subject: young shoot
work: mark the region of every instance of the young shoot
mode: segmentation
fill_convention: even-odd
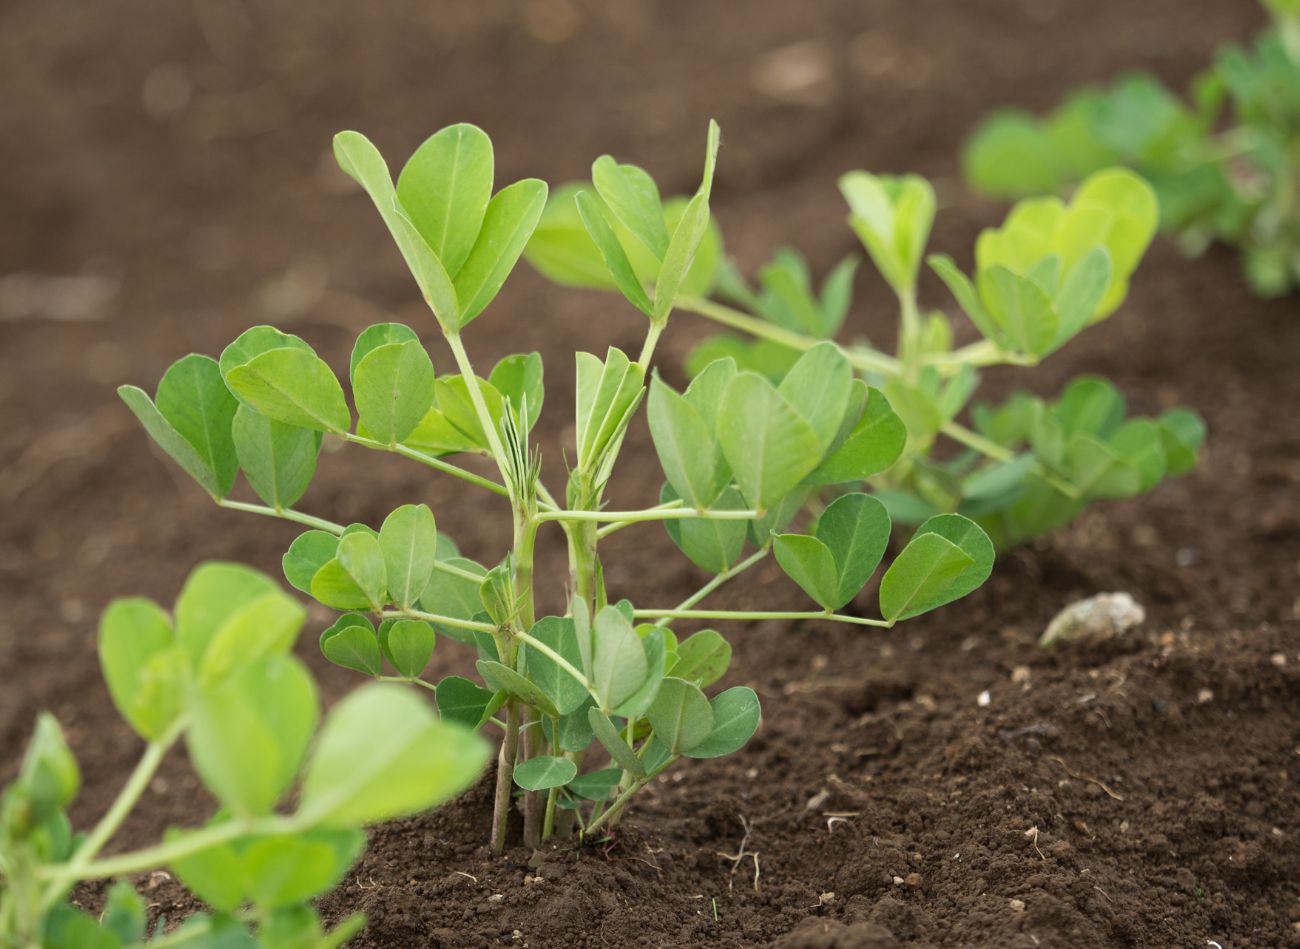
[[[489,748],[470,728],[437,719],[429,705],[398,685],[366,685],[338,704],[321,724],[316,686],[304,664],[290,653],[307,613],[275,581],[244,566],[212,562],[193,570],[170,614],[146,598],[115,600],[102,615],[99,634],[100,665],[117,710],[146,744],[138,764],[101,820],[87,832],[74,832],[66,812],[80,786],[79,768],[53,716],[40,715],[20,771],[0,796],[0,945],[17,949],[115,949],[147,945],[175,947],[258,946],[268,949],[331,949],[346,943],[365,923],[357,913],[327,932],[310,901],[336,886],[365,847],[363,826],[437,806],[470,785],[486,765]],[[156,845],[102,857],[101,853],[136,806],[168,752],[182,740],[199,779],[220,807],[201,827],[169,829]],[[145,901],[125,879],[113,884],[98,918],[68,900],[75,884],[143,874],[165,867],[210,908],[167,933],[163,920],[148,933]],[[292,810],[283,804],[295,787]]]
[[[604,155],[592,165],[592,184],[562,188],[547,204],[547,186],[530,178],[494,191],[493,152],[486,134],[469,124],[444,128],[419,147],[393,181],[383,157],[363,136],[345,131],[334,140],[338,161],[374,201],[433,315],[426,328],[383,323],[359,334],[347,370],[352,402],[332,368],[298,337],[262,325],[244,332],[218,358],[188,355],[167,370],[153,398],[135,387],[120,390],[155,441],[221,505],[306,526],[284,554],[284,574],[293,586],[341,615],[320,637],[326,658],[374,679],[403,682],[433,692],[442,720],[500,733],[491,845],[499,852],[514,835],[514,802],[521,802],[523,842],[530,847],[553,835],[601,835],[617,822],[636,793],[681,758],[714,758],[740,750],[760,725],[759,698],[746,686],[711,691],[727,674],[732,648],[715,630],[675,633],[676,621],[792,618],[886,627],[966,595],[986,579],[994,556],[988,537],[971,519],[949,512],[924,520],[879,580],[879,617],[865,617],[852,606],[883,560],[892,524],[885,504],[863,494],[846,494],[827,508],[810,534],[788,528],[813,491],[877,476],[903,452],[906,432],[884,394],[855,376],[852,355],[831,344],[809,346],[779,383],[727,357],[710,362],[683,393],[653,375],[655,347],[675,308],[709,291],[720,259],[720,240],[708,210],[720,131],[710,124],[700,185],[691,197],[664,202],[647,172]],[[539,354],[512,354],[486,371],[475,367],[461,334],[491,303],[530,239],[534,261],[558,279],[617,290],[644,317],[640,352],[576,353],[575,443],[565,446],[562,489],[548,490],[532,432],[546,394]],[[512,548],[483,564],[463,556],[424,504],[403,503],[378,525],[336,523],[300,509],[325,437],[406,458],[486,492],[513,528]],[[679,604],[634,604],[606,586],[600,542],[611,532],[657,522],[710,580]],[[711,592],[771,554],[817,607],[795,612],[715,610],[701,606]],[[609,510],[604,502],[629,425],[645,409],[666,484],[641,510]],[[470,650],[478,677],[424,678],[440,637]],[[534,575],[537,542],[565,543],[570,567],[566,575]],[[568,594],[564,615],[536,616],[537,585]],[[261,504],[230,497],[240,470]],[[481,455],[496,468],[492,477],[470,471],[460,460]],[[420,333],[436,326],[443,343],[432,356]]]

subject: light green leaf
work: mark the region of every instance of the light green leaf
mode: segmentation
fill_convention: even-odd
[[[352,378],[355,402],[360,420],[374,439],[389,445],[402,441],[416,428],[433,403],[435,378],[432,363],[421,342],[409,340],[405,342],[385,344],[370,351],[358,364]]]
[[[880,599],[882,615],[888,620],[902,620],[921,614],[964,596],[982,584],[991,571],[995,552],[986,534],[973,521],[956,514],[941,514],[930,518],[924,523],[891,565],[881,582]]]
[[[685,753],[689,758],[714,758],[730,754],[740,749],[755,734],[761,719],[760,704],[756,693],[748,687],[733,687],[714,697],[710,702],[713,719],[713,729],[708,738]]]
[[[484,223],[491,196],[494,171],[493,149],[489,137],[477,126],[461,123],[444,128],[423,142],[408,160],[397,178],[396,193],[399,204],[450,277],[456,278],[467,260]]]
[[[437,530],[434,516],[428,506],[407,504],[395,509],[385,520],[379,532],[379,543],[384,559],[387,588],[392,602],[400,609],[408,609],[416,603],[427,587],[434,571],[437,547]]]
[[[719,574],[738,562],[743,551],[750,522],[715,518],[675,518],[663,520],[664,527],[670,538],[697,567]],[[738,491],[728,486],[709,507],[714,510],[746,510],[746,504]],[[680,500],[670,485],[665,484],[661,492],[661,504]]]
[[[361,589],[336,556],[323,565],[311,579],[310,595],[322,604],[338,610],[357,610],[370,609],[373,605],[365,591]]]
[[[321,634],[319,646],[324,657],[336,665],[373,677],[383,673],[381,650],[374,629],[364,617],[354,613],[344,615]]]
[[[525,179],[503,188],[488,203],[482,225],[472,249],[459,272],[455,274],[454,285],[460,305],[459,328],[467,325],[495,298],[528,242],[537,224],[546,202],[547,188],[545,183],[536,179]]]
[[[600,709],[593,706],[588,711],[588,720],[595,737],[608,752],[615,763],[636,777],[645,777],[646,770],[642,762],[628,745],[610,719]]]
[[[177,662],[170,619],[164,611],[150,600],[140,598],[114,600],[101,616],[98,643],[101,668],[112,699],[119,711],[135,731],[148,740],[157,739],[175,721],[181,710],[185,671],[183,663]]]
[[[689,273],[698,250],[707,232],[710,216],[707,193],[697,193],[688,203],[674,231],[655,285],[655,292],[651,320],[660,324],[667,319],[678,294]]]
[[[901,455],[907,442],[907,430],[902,420],[894,411],[884,393],[871,387],[863,413],[842,444],[832,450],[821,464],[803,482],[812,485],[838,484],[862,481],[889,468]]]
[[[1030,355],[1041,355],[1049,351],[1060,330],[1060,322],[1047,295],[1032,281],[1000,265],[995,265],[979,271],[978,278],[980,294],[986,308],[998,326],[1007,348]]]
[[[238,407],[232,426],[232,436],[240,464],[251,487],[264,502],[278,509],[290,507],[304,495],[314,476],[322,441],[321,433],[269,418],[245,404]]]
[[[829,610],[843,604],[836,603],[839,583],[835,561],[829,549],[816,537],[798,534],[781,534],[774,537],[773,550],[777,560],[783,571],[792,579],[815,601],[825,609]]]
[[[322,566],[334,558],[338,547],[338,538],[335,534],[321,530],[309,530],[300,535],[293,542],[282,558],[282,567],[286,578],[291,585],[302,592],[311,595],[311,587],[312,579]]]
[[[688,400],[674,391],[656,376],[651,382],[647,408],[647,419],[654,444],[666,476],[675,493],[693,507],[706,508],[716,499],[726,485],[729,472],[719,469],[713,435],[706,421]]]
[[[540,416],[545,394],[543,376],[543,363],[539,352],[514,354],[499,361],[489,375],[489,382],[513,408],[518,419],[525,403],[527,407],[526,427],[532,430]]]
[[[832,554],[837,578],[834,600],[829,606],[836,610],[851,601],[870,579],[878,566],[888,544],[891,528],[890,518],[883,504],[867,494],[854,493],[841,496],[831,503],[817,520],[816,537]]]
[[[205,489],[214,498],[223,497],[227,490],[201,454],[170,424],[143,390],[135,386],[123,385],[118,388],[118,394],[141,423],[153,441]]]
[[[575,356],[577,371],[576,422],[578,469],[591,472],[610,444],[625,427],[643,392],[643,375],[640,365],[631,362],[621,350],[610,347],[604,362],[590,353],[578,352]]]
[[[612,156],[603,155],[592,164],[592,181],[600,197],[611,212],[658,260],[662,261],[669,246],[669,235],[664,223],[663,211],[657,186],[649,174],[635,165],[618,163]]]
[[[288,652],[292,647],[298,633],[306,619],[306,612],[299,602],[277,589],[243,605],[228,616],[212,637],[199,668],[199,683],[206,686],[217,681],[239,667],[267,656]]]
[[[482,609],[479,593],[481,581],[474,581],[435,570],[420,597],[420,606],[423,611],[462,620],[472,620]],[[446,565],[483,577],[487,571],[479,564],[466,558],[448,558]],[[438,633],[459,642],[472,644],[473,638],[465,630],[436,623],[435,628]]]
[[[515,767],[513,775],[515,783],[524,790],[537,791],[565,785],[577,775],[577,765],[567,758],[547,756],[538,756],[524,761]]]
[[[462,375],[439,377],[435,383],[435,395],[438,407],[451,425],[481,451],[487,452],[489,443],[468,390],[468,384]],[[480,393],[487,408],[488,414],[494,425],[499,423],[504,410],[504,402],[500,393],[486,380],[476,377]]]
[[[435,693],[439,713],[444,721],[473,729],[479,728],[491,713],[495,693],[491,690],[482,688],[470,680],[460,676],[449,676],[438,682]]]
[[[525,663],[527,675],[548,697],[560,715],[567,715],[582,705],[589,695],[585,679],[581,681],[549,656],[535,648],[526,646]],[[548,616],[537,621],[529,632],[532,637],[540,641],[564,658],[575,670],[582,671],[582,656],[578,646],[576,631],[572,619]]]
[[[370,326],[357,337],[349,360],[349,378],[355,380],[358,364],[368,355],[377,348],[391,343],[418,342],[419,338],[415,331],[403,324],[390,322]]]
[[[269,594],[280,593],[280,588],[272,579],[257,571],[239,564],[213,561],[200,564],[187,579],[175,604],[175,621],[176,641],[189,657],[193,668],[197,670],[211,642],[228,620],[246,606]]]
[[[295,905],[327,892],[339,882],[364,848],[366,840],[364,833],[354,828],[340,829],[311,829],[299,834],[260,837],[249,842],[241,857],[240,862],[248,900],[261,910],[271,910]]]
[[[398,619],[383,622],[379,631],[379,642],[384,655],[400,676],[415,678],[421,675],[432,657],[436,643],[436,635],[432,626],[420,620]]]
[[[717,631],[706,629],[693,634],[677,646],[675,660],[668,669],[669,675],[692,682],[701,687],[713,684],[724,676],[731,662],[732,647]]]
[[[1171,410],[1162,415],[1157,421],[1170,475],[1186,474],[1195,467],[1198,451],[1205,439],[1206,427],[1199,415],[1190,409],[1183,408]]]
[[[1091,249],[1072,267],[1054,298],[1053,303],[1060,319],[1060,327],[1052,348],[1057,348],[1070,339],[1091,322],[1098,311],[1111,279],[1111,264],[1109,255],[1104,247],[1097,246]]]
[[[605,801],[613,797],[621,779],[622,768],[604,768],[577,776],[566,785],[566,790],[577,798],[593,801]]]
[[[666,677],[661,685],[657,696],[646,715],[655,735],[675,757],[699,746],[711,735],[713,728],[713,715],[710,703],[698,686],[678,678]]]
[[[592,241],[595,245],[615,285],[627,300],[648,316],[653,316],[654,307],[641,282],[634,270],[607,216],[608,210],[602,202],[588,192],[579,190],[574,197],[582,223]]]
[[[488,744],[468,729],[437,721],[426,703],[402,687],[372,684],[356,690],[334,708],[323,728],[305,778],[299,812],[326,826],[346,827],[377,822],[423,811],[438,805],[467,788],[481,772],[489,756]]]
[[[793,406],[765,379],[753,372],[741,372],[728,384],[718,422],[718,436],[741,493],[749,503],[762,510],[775,504],[817,466],[820,460],[819,440],[815,431]]]
[[[424,296],[445,326],[456,326],[459,308],[449,275],[435,253],[399,204],[387,164],[373,144],[354,130],[337,133],[334,139],[334,153],[340,168],[361,185],[371,198],[386,224]],[[491,175],[489,171],[487,187],[490,193]],[[479,226],[474,223],[475,234]],[[223,361],[223,373],[227,369]]]
[[[213,475],[220,497],[228,494],[238,472],[238,463],[231,434],[231,425],[238,403],[226,386],[217,362],[206,355],[191,354],[174,363],[163,376],[157,388],[156,399],[157,410],[171,426],[196,452]]]
[[[972,282],[947,255],[930,255],[927,260],[933,270],[943,281],[961,308],[984,337],[1000,345],[1006,341],[997,323],[985,308]]]
[[[221,804],[237,816],[252,817],[268,814],[293,780],[317,721],[318,703],[315,687],[305,667],[292,656],[273,656],[241,668],[212,687],[201,691],[191,703],[191,720],[187,735],[187,745],[195,770]]]
[[[810,426],[817,435],[820,455],[828,450],[841,426],[849,402],[852,379],[852,370],[840,347],[833,343],[825,342],[812,347],[800,357],[778,386],[778,391]]]
[[[636,691],[612,710],[615,715],[630,719],[642,718],[656,697],[664,676],[669,658],[670,639],[675,643],[675,638],[670,630],[650,624],[643,624],[636,627],[637,634],[640,639],[645,656],[647,672],[646,678]],[[630,601],[620,601],[620,605],[626,603],[631,607]]]
[[[313,353],[292,347],[266,351],[246,363],[232,368],[226,376],[227,383],[239,398],[269,418],[308,429],[341,433],[351,428],[351,418],[342,389],[329,367]]]
[[[489,659],[481,659],[476,662],[477,670],[489,687],[508,693],[513,697],[535,707],[551,717],[558,717],[559,713],[549,697],[532,681],[513,669],[497,661]]]
[[[369,533],[357,532],[343,536],[340,540],[337,561],[365,595],[371,606],[377,613],[387,601],[387,587],[386,558],[380,541]]]
[[[257,325],[246,330],[224,349],[219,359],[219,366],[223,379],[236,367],[248,363],[261,354],[275,349],[296,348],[309,353],[314,352],[309,344],[296,335],[284,333],[276,328],[268,325]]]
[[[649,671],[641,641],[628,620],[614,606],[607,606],[598,611],[592,620],[593,650],[591,679],[593,691],[605,709],[613,709],[632,696],[645,682]]]

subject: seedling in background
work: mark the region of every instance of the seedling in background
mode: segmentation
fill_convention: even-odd
[[[301,605],[265,575],[235,564],[206,563],[190,574],[171,615],[150,600],[135,598],[112,602],[101,618],[98,653],[110,694],[120,713],[146,743],[145,752],[115,801],[90,833],[74,833],[66,813],[80,786],[79,768],[53,716],[40,715],[20,772],[0,797],[0,945],[49,949],[112,949],[141,945],[329,949],[347,942],[365,922],[357,913],[327,932],[310,901],[336,886],[365,846],[364,825],[432,808],[468,787],[487,764],[488,745],[462,725],[439,721],[427,704],[396,685],[367,685],[339,703],[320,727],[317,689],[307,669],[290,651],[307,614]],[[136,806],[166,754],[183,739],[194,770],[221,808],[203,827],[168,830],[160,844],[103,858],[101,852]],[[147,934],[146,902],[126,881],[113,884],[98,919],[68,900],[74,884],[150,872],[166,867],[212,910],[189,918],[173,932]],[[296,785],[293,810],[281,805]]]
[[[1257,294],[1276,297],[1300,287],[1300,4],[1294,0],[1264,0],[1275,22],[1248,48],[1226,47],[1213,65],[1193,79],[1186,100],[1146,72],[1123,75],[1111,87],[1079,89],[1042,120],[1019,110],[1003,110],[989,117],[968,143],[964,157],[965,175],[973,187],[989,195],[1008,197],[1057,192],[1102,167],[1123,164],[1142,174],[1159,193],[1162,229],[1193,254],[1215,239],[1239,247],[1248,281]]]
[[[1157,204],[1149,186],[1129,171],[1099,171],[1080,186],[1068,204],[1053,197],[1021,201],[1000,227],[983,231],[975,247],[975,273],[969,277],[946,255],[930,255],[928,262],[983,339],[955,348],[952,323],[943,312],[918,307],[918,279],[935,210],[933,190],[925,179],[852,172],[839,179],[852,228],[899,300],[899,351],[891,355],[862,340],[846,346],[826,341],[840,330],[850,305],[853,259],[840,262],[817,293],[800,255],[780,250],[752,289],[729,263],[721,268],[716,294],[734,304],[688,295],[676,304],[751,337],[724,333],[701,342],[687,359],[696,413],[673,407],[679,433],[670,441],[652,389],[650,419],[673,494],[698,505],[701,484],[716,489],[708,471],[674,476],[678,456],[706,466],[709,460],[679,449],[693,431],[705,431],[711,405],[731,410],[717,432],[744,502],[778,512],[765,526],[780,529],[805,499],[816,511],[832,498],[867,485],[877,506],[852,508],[859,517],[920,525],[918,535],[937,534],[953,513],[975,520],[1003,550],[1067,524],[1091,501],[1135,496],[1194,466],[1205,428],[1193,411],[1177,408],[1156,419],[1129,418],[1123,397],[1105,379],[1075,379],[1055,401],[1019,393],[1001,406],[972,405],[973,428],[958,421],[978,388],[977,368],[999,364],[1033,366],[1118,309],[1156,226]],[[840,562],[820,523],[816,536],[777,541],[782,567],[823,606],[843,596],[832,565]],[[777,416],[801,398],[816,399],[803,408],[810,427],[784,426],[781,448],[771,450],[787,467],[773,474],[782,500],[755,496],[753,463],[771,444],[741,425],[741,402]],[[707,536],[676,531],[674,537],[701,567],[733,563],[727,543],[740,540],[715,527]],[[562,270],[551,264],[556,236],[541,229],[529,251],[551,277],[569,285],[597,287],[578,265]],[[728,372],[746,381],[726,390],[738,403],[718,402]],[[847,424],[813,431],[823,409]],[[822,515],[839,519],[841,498]],[[836,416],[846,390],[851,411]],[[905,549],[894,569],[918,555]],[[738,499],[712,496],[719,507]],[[895,588],[886,576],[881,596]],[[909,613],[885,609],[889,619]]]
[[[687,200],[663,202],[648,173],[605,156],[593,164],[593,186],[567,187],[542,212],[546,186],[529,179],[493,193],[492,148],[481,130],[462,124],[436,133],[406,162],[395,187],[379,151],[354,131],[335,138],[338,162],[370,195],[409,265],[456,366],[441,372],[413,329],[396,323],[370,327],[359,336],[348,368],[357,420],[332,369],[302,340],[269,327],[250,328],[217,358],[189,355],[167,370],[154,399],[128,386],[121,393],[159,444],[223,506],[286,519],[310,527],[288,547],[283,568],[292,585],[342,614],[320,637],[326,658],[373,678],[402,681],[433,691],[443,719],[501,732],[491,845],[504,848],[515,790],[523,796],[523,841],[532,847],[553,834],[596,833],[616,822],[635,793],[680,758],[715,758],[741,749],[760,724],[759,698],[743,685],[706,694],[727,672],[731,647],[712,629],[678,637],[671,624],[694,619],[817,619],[883,628],[967,594],[988,576],[994,552],[983,530],[962,516],[947,515],[925,522],[880,580],[881,619],[844,611],[877,570],[892,525],[884,507],[868,497],[848,495],[827,510],[812,535],[789,533],[788,525],[817,485],[861,480],[886,468],[902,451],[906,433],[882,394],[854,378],[850,359],[834,345],[810,347],[779,385],[725,357],[709,364],[683,394],[649,375],[656,345],[676,303],[711,286],[721,247],[708,210],[719,131],[710,125],[701,185]],[[546,488],[531,431],[545,400],[543,364],[537,353],[511,355],[483,374],[475,370],[460,334],[494,297],[530,238],[538,266],[556,276],[616,289],[647,319],[641,352],[576,353],[575,437],[560,499]],[[380,526],[339,524],[295,509],[314,472],[323,437],[397,454],[497,495],[513,529],[513,549],[487,566],[463,557],[424,505],[402,504]],[[609,595],[599,542],[614,531],[651,522],[664,524],[673,540],[713,578],[679,605],[643,607]],[[798,612],[708,610],[697,607],[713,590],[767,557],[776,543],[779,561],[818,605]],[[667,483],[651,507],[609,511],[604,498],[629,425],[644,403]],[[477,678],[424,679],[428,661],[442,637],[475,651]],[[534,577],[535,544],[548,524],[568,546],[568,575]],[[539,582],[569,593],[564,616],[535,616],[534,590]],[[239,469],[264,504],[230,499]],[[474,472],[456,457],[478,455],[491,462],[493,474]]]

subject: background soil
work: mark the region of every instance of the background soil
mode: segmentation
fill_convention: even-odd
[[[112,596],[140,593],[168,602],[198,560],[236,558],[274,572],[293,529],[218,510],[155,453],[111,390],[126,380],[151,387],[170,361],[191,350],[215,353],[248,324],[270,321],[307,337],[337,366],[362,327],[390,316],[431,329],[371,208],[331,169],[329,135],[355,126],[399,156],[446,122],[475,120],[495,138],[500,176],[579,177],[604,150],[648,166],[671,192],[694,185],[707,116],[725,129],[715,207],[735,256],[753,269],[783,240],[799,244],[822,271],[853,247],[833,178],[848,168],[919,171],[934,177],[944,205],[933,244],[968,262],[972,236],[1002,212],[963,193],[955,174],[958,143],[984,111],[1006,101],[1044,108],[1071,85],[1138,65],[1182,84],[1222,40],[1244,38],[1262,19],[1253,3],[847,0],[808,3],[554,0],[357,4],[199,0],[177,4],[12,0],[0,9],[0,333],[0,778],[12,775],[36,711],[57,712],[85,768],[77,820],[95,820],[133,762],[139,745],[113,712],[93,657],[95,617]],[[1085,370],[1111,375],[1143,412],[1186,401],[1205,414],[1213,434],[1201,469],[1143,499],[1095,508],[1070,529],[1006,559],[977,596],[888,633],[766,623],[736,629],[732,682],[755,686],[767,712],[760,735],[733,759],[684,766],[647,790],[607,848],[492,860],[480,844],[488,805],[483,788],[436,814],[375,830],[368,854],[325,910],[370,914],[360,946],[716,947],[1065,946],[1300,946],[1300,372],[1300,304],[1252,300],[1227,252],[1190,263],[1158,243],[1122,311],[1035,373],[991,373],[994,392],[1023,384],[1045,393]],[[522,267],[468,339],[477,360],[536,347],[555,385],[544,413],[545,474],[556,480],[571,406],[570,352],[637,343],[640,320],[616,299],[558,291]],[[338,519],[376,522],[397,503],[426,500],[470,555],[495,561],[508,539],[492,502],[391,458],[347,451],[327,456],[304,506]],[[1047,619],[1075,597],[1127,589],[1148,607],[1149,621],[1125,647],[1084,655],[1044,655],[1032,644]],[[655,528],[615,534],[607,561],[612,587],[646,605],[673,604],[702,581]],[[146,843],[170,823],[192,823],[209,805],[180,760],[156,779],[120,845]],[[771,565],[716,597],[719,605],[798,606],[799,594]],[[643,503],[658,490],[644,431],[637,429],[622,474],[620,500]],[[892,313],[880,281],[863,268],[853,330],[888,337]],[[661,351],[669,378],[706,326],[678,316]],[[331,701],[358,681],[314,656],[320,611],[302,644]],[[158,874],[140,882],[156,910],[174,916],[192,907],[177,884]],[[554,537],[541,571],[563,569]],[[444,647],[439,672],[466,661]]]

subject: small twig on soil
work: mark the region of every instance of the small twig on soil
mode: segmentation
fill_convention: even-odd
[[[1039,831],[1037,826],[1031,826],[1025,833],[1025,837],[1031,840],[1035,849],[1042,860],[1046,861],[1045,855],[1040,848],[1038,842]]]
[[[729,882],[729,892],[734,892],[734,877],[742,861],[747,857],[752,858],[754,866],[753,888],[756,893],[760,890],[759,881],[761,873],[759,861],[759,853],[747,851],[747,845],[752,833],[752,824],[745,816],[738,816],[744,831],[737,853],[733,855],[717,851],[717,857],[732,861],[733,865],[731,870]]]
[[[466,872],[462,871],[452,871],[453,875],[457,875],[462,876],[471,880],[476,884],[480,883],[479,882],[478,878]]]
[[[1109,788],[1106,784],[1099,780],[1073,771],[1060,757],[1054,756],[1048,756],[1048,760],[1058,763],[1070,776],[1096,785],[1111,798],[1118,801],[1123,801],[1124,798]]]
[[[1113,903],[1113,900],[1098,886],[1094,885],[1093,888],[1103,896],[1109,902]]]
[[[827,820],[826,821],[828,833],[833,832],[833,826],[838,822],[849,823],[851,818],[860,816],[860,812],[842,812],[840,813],[833,813],[827,814]]]

